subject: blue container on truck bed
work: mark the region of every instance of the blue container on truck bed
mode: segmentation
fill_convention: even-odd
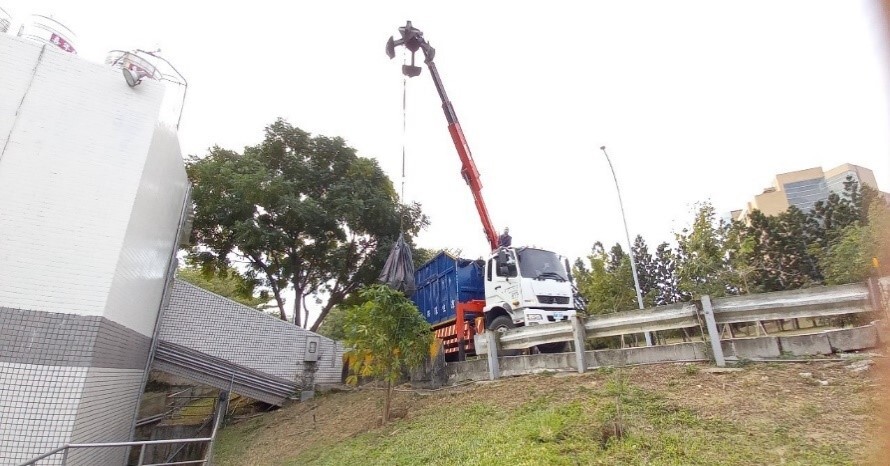
[[[484,269],[481,261],[476,261],[454,257],[443,251],[415,271],[416,290],[411,299],[417,306],[428,322],[433,325],[454,319],[456,314],[456,303],[474,300],[483,300],[485,296],[483,279]]]

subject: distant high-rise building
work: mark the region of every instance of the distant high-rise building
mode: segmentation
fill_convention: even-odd
[[[842,194],[848,178],[862,185],[866,185],[874,189],[879,189],[873,171],[867,168],[846,163],[826,171],[819,167],[780,174],[776,175],[772,185],[749,201],[744,209],[732,211],[731,215],[733,219],[744,220],[752,210],[758,210],[768,216],[777,215],[793,206],[805,212],[809,212],[816,202],[827,200],[831,193]]]
[[[874,189],[878,189],[877,182],[872,170],[862,167],[850,164],[844,164],[835,168],[825,172],[825,178],[830,191],[839,194],[843,193],[844,189],[844,184],[849,176],[854,180],[858,182],[860,185],[865,184]]]

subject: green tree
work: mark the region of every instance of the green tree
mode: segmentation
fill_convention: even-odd
[[[818,239],[811,234],[814,230],[813,220],[804,212],[793,206],[778,216],[779,228],[781,236],[780,247],[784,254],[788,259],[788,268],[793,271],[791,287],[797,288],[822,281],[822,275],[817,256],[813,252]]]
[[[844,183],[844,191],[839,194],[832,192],[825,201],[817,201],[809,213],[810,223],[810,235],[816,239],[816,245],[824,250],[839,239],[847,227],[858,223],[863,225],[867,220],[868,205],[863,203],[875,201],[877,197],[873,190],[861,191],[857,182],[849,175]]]
[[[217,270],[209,269],[203,271],[200,267],[186,265],[177,270],[177,277],[196,286],[250,307],[255,307],[269,300],[268,292],[262,291],[257,295],[255,291],[257,281],[239,274],[235,269]]]
[[[612,273],[618,270],[625,259],[627,255],[620,244],[616,242],[616,244],[612,246],[609,252],[608,259],[606,266],[608,272]]]
[[[811,255],[817,258],[826,283],[833,284],[860,281],[873,272],[872,260],[876,259],[883,269],[887,264],[883,258],[888,254],[887,249],[890,243],[885,240],[890,224],[886,223],[888,216],[888,209],[882,194],[878,191],[866,185],[860,186],[851,176],[844,184],[844,190],[840,195],[832,193],[826,202],[817,202],[809,216],[810,236],[814,239],[810,248]]]
[[[833,285],[851,283],[864,280],[868,276],[870,268],[868,233],[866,228],[858,225],[850,225],[843,229],[829,246],[822,258],[822,262],[826,284]]]
[[[349,349],[347,356],[350,372],[347,382],[356,385],[360,377],[371,377],[385,382],[387,386],[382,418],[384,423],[388,422],[390,410],[393,385],[400,379],[404,370],[419,367],[428,355],[433,355],[438,348],[430,326],[410,300],[401,293],[383,285],[372,285],[361,290],[359,296],[363,304],[346,308],[344,315],[344,343]]]
[[[752,235],[748,235],[748,229],[744,223],[733,220],[725,229],[725,234],[723,247],[726,254],[726,260],[734,274],[738,294],[746,294],[752,292],[757,285],[756,276],[757,268],[751,262],[754,250],[757,244]]]
[[[729,230],[729,226],[717,221],[715,211],[712,205],[706,202],[698,206],[692,225],[676,235],[678,245],[676,266],[679,291],[688,298],[707,294],[713,297],[724,296],[728,291],[733,292],[738,289],[738,276],[732,268],[725,246],[725,240]]]
[[[440,250],[431,249],[425,248],[418,248],[416,247],[412,249],[412,255],[413,263],[415,270],[434,258],[438,254]]]
[[[857,223],[848,226],[832,241],[820,260],[824,272],[826,284],[840,284],[851,283],[865,280],[871,274],[886,274],[890,263],[890,209],[880,201],[871,204],[867,217],[867,222],[864,226]],[[875,271],[875,265],[880,266]]]
[[[349,295],[340,303],[333,307],[326,318],[320,325],[317,331],[319,334],[337,341],[341,341],[346,338],[345,323],[347,310],[353,307],[363,305],[367,300],[360,292],[354,292]]]
[[[890,275],[890,208],[882,200],[879,202],[875,202],[870,205],[868,216],[868,240],[871,246],[869,260],[877,260],[877,269],[872,272],[882,276]]]
[[[601,243],[596,242],[588,259],[590,263],[590,269],[585,268],[583,261],[580,268],[576,262],[574,271],[580,293],[589,301],[587,311],[592,314],[614,312],[636,308],[636,298],[629,258],[626,254],[620,251],[621,257],[619,262],[611,255],[605,252]],[[614,270],[610,271],[611,264],[615,264]]]
[[[636,266],[639,283],[642,294],[644,298],[645,305],[650,306],[655,304],[657,294],[655,278],[656,271],[655,269],[656,265],[651,254],[649,252],[647,244],[641,235],[637,235],[632,246],[632,253]]]
[[[733,225],[730,242],[739,241],[737,249],[731,254],[733,263],[741,278],[743,292],[768,292],[799,288],[808,282],[816,272],[812,270],[813,261],[808,250],[804,222],[807,216],[793,206],[788,211],[776,216],[767,216],[757,210],[749,213],[749,222],[747,226],[737,223]],[[735,244],[727,249],[736,249]]]
[[[266,128],[264,141],[239,153],[214,146],[205,157],[191,157],[187,163],[187,172],[194,187],[193,196],[196,205],[191,258],[206,268],[227,269],[233,261],[245,264],[271,293],[278,305],[280,318],[285,319],[284,292],[290,288],[296,292],[293,308],[295,325],[305,325],[308,312],[302,305],[307,296],[324,297],[323,307],[312,329],[316,330],[333,307],[364,284],[373,282],[402,227],[409,238],[428,223],[418,204],[400,206],[391,182],[373,159],[361,157],[339,137],[314,136],[280,119]]]
[[[655,289],[655,305],[666,305],[681,301],[683,297],[679,290],[676,269],[676,256],[667,242],[663,242],[657,247],[653,262],[652,272]]]
[[[859,209],[859,219],[862,224],[867,224],[870,220],[871,209],[876,206],[879,207],[887,207],[883,193],[867,185],[863,185],[860,187],[861,193]]]
[[[345,330],[344,330],[346,310],[353,306],[361,306],[366,300],[358,293],[352,293],[339,304],[333,307],[328,315],[318,328],[318,333],[329,338],[336,340],[343,340],[345,337]],[[412,253],[412,258],[414,263],[415,269],[423,265],[437,255],[442,249],[413,248]]]
[[[573,274],[577,276],[578,275],[587,275],[591,272],[582,258],[578,257],[573,264]]]

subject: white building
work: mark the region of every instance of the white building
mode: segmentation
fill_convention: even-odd
[[[0,464],[17,464],[65,443],[129,441],[145,376],[160,308],[168,290],[188,188],[188,184],[175,130],[157,122],[165,89],[162,83],[150,80],[129,88],[119,70],[86,61],[47,44],[0,34]],[[70,453],[69,464],[123,464],[126,448]]]

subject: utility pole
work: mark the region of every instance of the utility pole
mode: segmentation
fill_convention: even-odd
[[[599,148],[603,151],[608,163],[614,179],[619,202],[619,205],[623,221],[628,247],[628,252],[630,260],[639,309],[645,309],[640,286],[631,242],[621,195],[620,189],[615,171],[604,145]],[[652,345],[652,340],[650,332],[644,332],[647,347]]]

